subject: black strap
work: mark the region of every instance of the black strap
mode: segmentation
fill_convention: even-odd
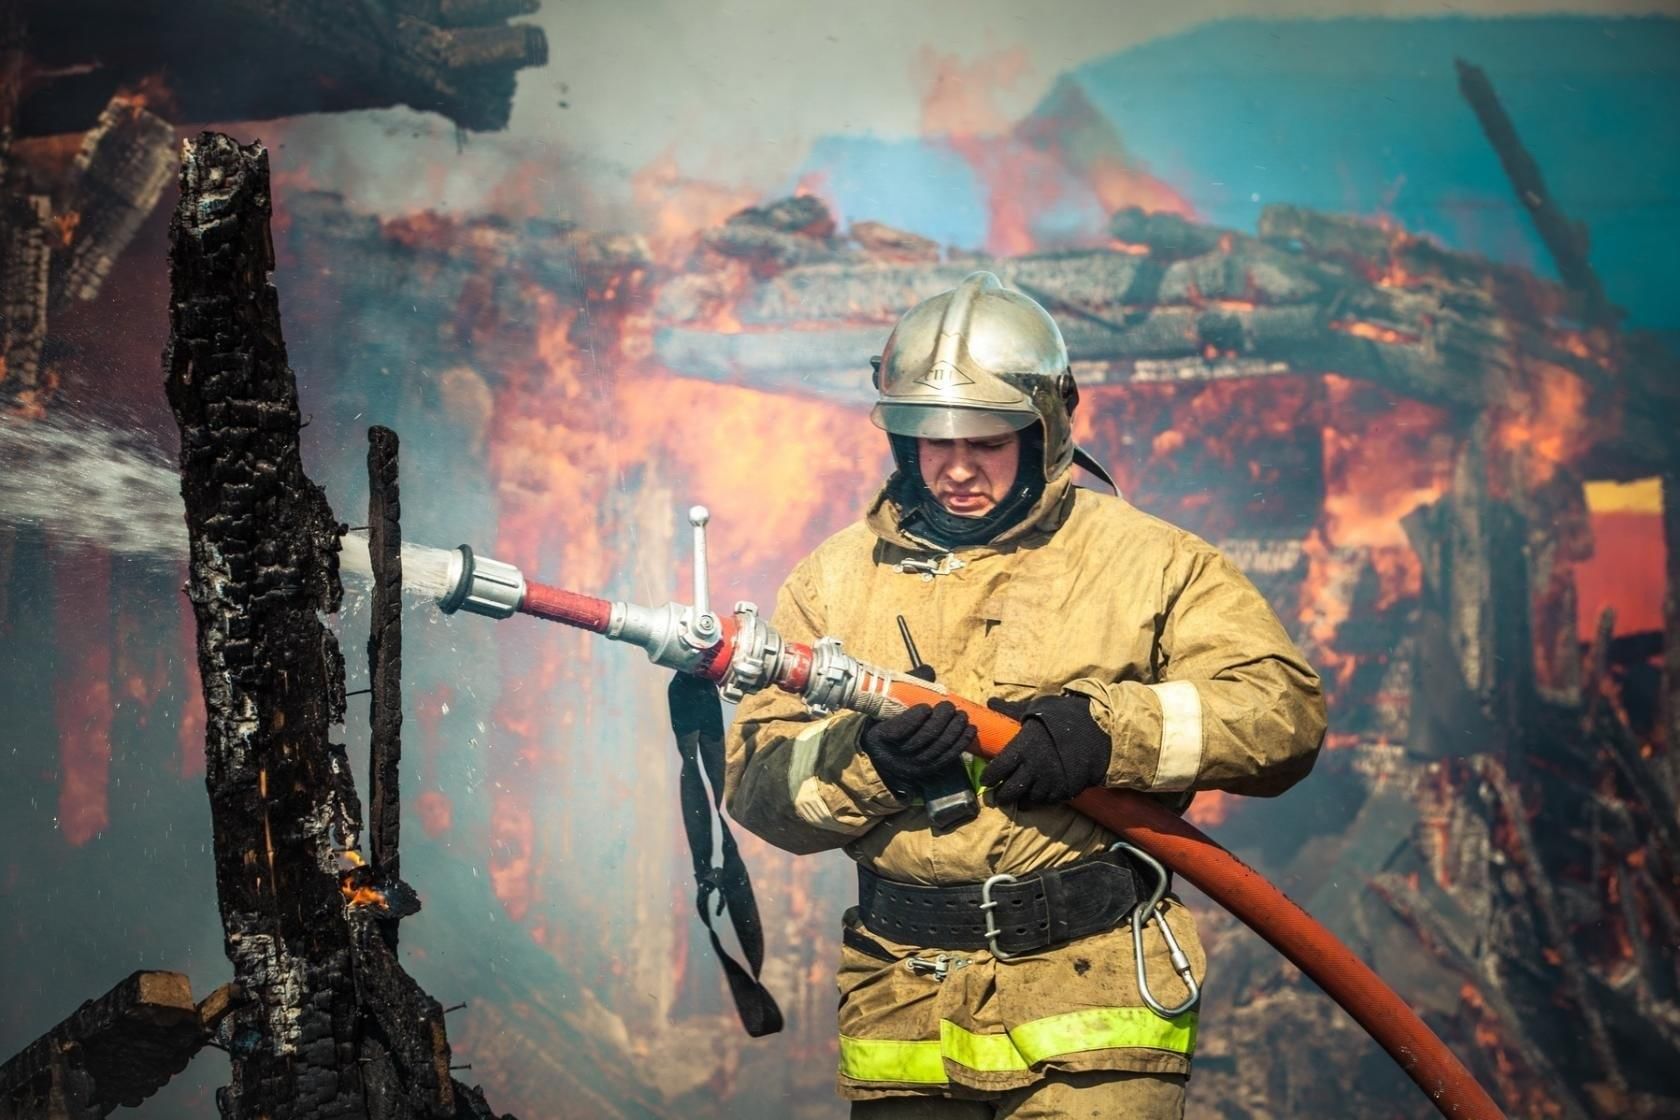
[[[1074,452],[1072,461],[1074,465],[1081,467],[1107,484],[1119,496],[1120,492],[1117,485],[1104,467],[1093,457],[1083,449],[1076,446]]]
[[[776,1001],[758,979],[764,952],[762,928],[747,869],[721,811],[724,782],[723,720],[721,706],[715,686],[704,678],[678,672],[667,689],[671,722],[681,760],[680,790],[684,823],[697,887],[696,906],[724,971],[741,1021],[749,1035],[756,1038],[780,1031],[784,1022]],[[726,953],[712,921],[726,909],[749,970]],[[712,865],[712,820],[716,817],[721,835],[721,867]],[[710,904],[713,894],[717,895],[715,914]]]
[[[1112,928],[1127,918],[1140,897],[1139,876],[1128,856],[1115,852],[996,884],[990,893],[997,935],[995,947],[1013,955],[1038,951]],[[859,917],[865,929],[895,941],[924,948],[975,950],[989,947],[982,883],[931,885],[904,883],[884,878],[860,863],[857,867],[859,888]]]

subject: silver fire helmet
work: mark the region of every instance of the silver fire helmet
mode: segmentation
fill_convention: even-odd
[[[1076,460],[1070,415],[1077,398],[1065,343],[1054,320],[1036,301],[1017,291],[1006,289],[994,274],[978,270],[965,278],[959,286],[918,303],[899,320],[878,361],[874,382],[879,394],[870,418],[893,435],[939,439],[982,438],[1043,423],[1044,477],[1048,481],[1058,478]],[[1090,461],[1080,454],[1081,466]]]

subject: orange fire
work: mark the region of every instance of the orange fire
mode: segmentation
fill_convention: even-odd
[[[1330,328],[1358,337],[1369,339],[1387,344],[1399,344],[1414,345],[1421,341],[1418,337],[1392,327],[1361,320],[1334,320],[1328,324]]]
[[[80,212],[72,210],[52,215],[51,221],[62,247],[69,247],[73,242],[82,217]]]
[[[347,899],[347,905],[354,907],[376,906],[382,909],[389,910],[389,903],[383,892],[368,886],[352,886],[347,880],[341,883],[341,891]]]
[[[151,110],[166,118],[178,115],[178,105],[174,92],[169,88],[163,73],[155,73],[144,77],[131,88],[121,89],[112,99],[114,103],[128,110],[136,118],[142,111]]]
[[[1493,448],[1514,463],[1526,485],[1534,489],[1549,482],[1559,468],[1576,461],[1591,443],[1595,433],[1586,412],[1587,388],[1580,375],[1556,365],[1537,361],[1524,364],[1520,378],[1500,397],[1494,409]]]
[[[1046,213],[1089,213],[1092,228],[1074,240],[1091,245],[1113,244],[1096,230],[1117,210],[1128,207],[1190,215],[1193,209],[1180,193],[1133,162],[1110,126],[1072,83],[1059,85],[1039,114],[1017,123],[998,104],[999,97],[1028,74],[1027,54],[1018,48],[968,62],[924,47],[915,71],[922,88],[922,135],[947,146],[968,163],[987,192],[989,225],[984,249],[994,255],[1015,255],[1046,247],[1037,228]]]

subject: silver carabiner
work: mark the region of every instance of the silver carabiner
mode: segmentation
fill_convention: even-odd
[[[1146,905],[1141,903],[1134,908],[1131,918],[1138,987],[1144,1002],[1159,1017],[1170,1020],[1193,1008],[1199,1001],[1201,993],[1188,960],[1159,908],[1168,886],[1168,872],[1159,861],[1135,846],[1123,841],[1115,841],[1108,850],[1121,850],[1151,869],[1157,877],[1157,883]],[[1160,915],[1158,924],[1168,948],[1172,965],[1187,989],[1187,998],[1176,1007],[1166,1007],[1153,996],[1146,976],[1143,932],[1150,919]]]
[[[1011,874],[999,873],[991,876],[982,883],[982,901],[979,907],[984,916],[984,936],[988,946],[994,957],[999,960],[1009,960],[1016,955],[999,949],[997,941],[1002,931],[996,921],[995,911],[998,903],[992,896],[992,889],[997,885],[1018,882],[1017,878]]]

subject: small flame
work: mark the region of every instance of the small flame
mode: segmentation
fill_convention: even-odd
[[[1361,320],[1334,320],[1328,324],[1331,329],[1359,337],[1388,344],[1398,344],[1415,345],[1421,340],[1417,336],[1392,327]]]
[[[69,247],[73,242],[82,217],[80,212],[73,210],[54,215],[51,220],[62,247]]]
[[[389,910],[389,903],[384,893],[370,886],[353,886],[349,881],[341,882],[341,892],[346,896],[348,906],[357,907],[377,906],[381,909]]]

